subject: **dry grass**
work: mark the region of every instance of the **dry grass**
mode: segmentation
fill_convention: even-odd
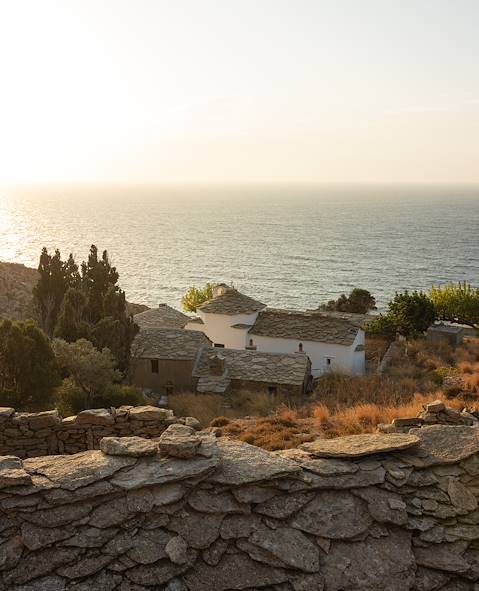
[[[455,350],[446,345],[433,345],[424,340],[409,342],[407,347],[397,352],[386,375],[380,376],[351,377],[342,375],[329,375],[319,380],[310,404],[297,409],[289,408],[284,398],[244,391],[233,394],[226,400],[221,396],[185,394],[170,397],[171,406],[178,416],[191,415],[197,417],[204,427],[210,424],[218,429],[218,434],[225,435],[272,451],[296,447],[302,443],[320,437],[328,438],[357,433],[374,432],[378,424],[391,423],[394,418],[415,417],[422,411],[425,404],[437,399],[447,400],[447,406],[460,410],[467,405],[479,403],[479,339],[466,341],[463,346]],[[464,387],[452,386],[441,388],[442,381],[447,377],[463,379]]]
[[[192,416],[198,419],[203,427],[209,425],[211,421],[217,417],[225,415],[225,401],[223,396],[202,394],[184,393],[169,396],[169,407],[173,410],[175,415],[179,417],[184,416]]]

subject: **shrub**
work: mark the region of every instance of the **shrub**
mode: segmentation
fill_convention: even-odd
[[[227,425],[230,423],[230,419],[226,417],[222,416],[218,417],[217,417],[210,422],[210,427],[222,427]]]
[[[207,427],[215,417],[224,416],[225,410],[224,397],[219,395],[184,393],[180,393],[169,396],[169,406],[174,412],[176,416],[192,416],[198,419],[203,427]]]

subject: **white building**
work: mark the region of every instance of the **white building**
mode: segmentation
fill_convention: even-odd
[[[197,311],[198,317],[190,320],[184,328],[204,332],[216,347],[223,347],[231,349],[247,349],[277,353],[306,353],[310,359],[312,375],[316,377],[322,374],[333,371],[355,375],[363,375],[365,371],[365,334],[363,329],[351,320],[327,315],[314,311],[303,312],[267,308],[265,304],[243,294],[231,287],[221,284],[215,287],[213,298],[200,306]]]

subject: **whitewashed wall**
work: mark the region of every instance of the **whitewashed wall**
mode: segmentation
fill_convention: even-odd
[[[305,341],[250,335],[258,351],[288,353],[299,352],[299,343],[303,343],[303,352],[308,355],[311,361],[312,371],[313,377],[317,377],[328,371],[333,371],[355,375],[363,375],[365,371],[365,355],[364,351],[355,352],[355,350],[358,345],[364,344],[364,331],[360,330],[354,342],[351,346]],[[327,364],[327,358],[331,359],[331,365]]]
[[[191,323],[187,324],[185,328],[189,330],[202,330],[214,344],[223,344],[226,348],[243,349],[248,345],[249,341],[248,329],[241,329],[231,328],[236,324],[244,324],[253,325],[257,317],[258,312],[247,314],[228,315],[203,313],[199,309],[198,316],[203,320],[204,324]]]

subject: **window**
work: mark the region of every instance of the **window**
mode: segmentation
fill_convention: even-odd
[[[159,372],[159,361],[156,359],[152,359],[151,362],[151,373],[158,374]]]
[[[254,346],[253,339],[249,339],[249,346],[252,347]]]
[[[273,385],[269,386],[268,387],[268,391],[269,395],[276,395],[277,393],[277,386],[271,386]]]
[[[330,358],[326,358],[326,364],[328,367],[331,366],[332,362],[332,359]]]
[[[219,348],[224,348],[225,346],[224,344],[216,343],[214,343],[214,347]]]
[[[301,352],[303,352],[303,344],[301,343],[299,343],[298,347],[298,351]]]

